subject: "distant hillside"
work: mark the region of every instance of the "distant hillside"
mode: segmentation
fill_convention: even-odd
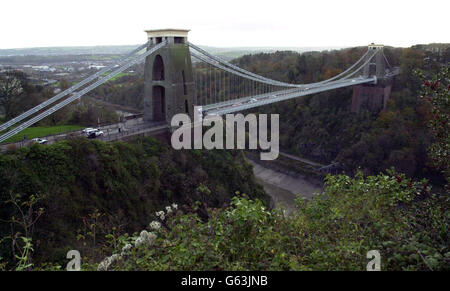
[[[137,45],[120,45],[118,46],[92,46],[70,47],[47,47],[29,48],[7,49],[0,49],[0,57],[29,56],[33,55],[36,56],[50,56],[73,55],[106,55],[110,54],[115,55],[127,53],[139,46]],[[228,59],[239,57],[246,54],[251,54],[265,52],[286,51],[286,50],[299,52],[312,51],[319,51],[343,48],[341,47],[246,47],[224,48],[201,46],[201,47],[210,52]]]
[[[413,48],[420,49],[427,51],[438,53],[447,53],[447,55],[450,51],[450,43],[432,43],[430,44],[420,44],[413,46]]]
[[[45,47],[29,48],[7,49],[0,49],[0,56],[17,56],[36,55],[40,56],[59,55],[75,55],[98,54],[122,54],[131,51],[139,45],[123,45],[121,46],[90,46],[68,47]]]
[[[118,55],[127,53],[139,46],[137,45],[113,45],[109,46],[84,46],[62,47],[44,47],[28,48],[6,49],[0,49],[0,57],[23,56],[28,56],[32,55],[37,56],[51,56],[74,55]],[[199,46],[211,53],[229,59],[236,58],[248,54],[254,54],[263,52],[290,51],[300,52],[315,51],[320,51],[341,49],[346,47],[333,46],[323,47],[221,47]],[[419,44],[412,47],[432,50],[438,50],[445,51],[450,45],[447,43],[434,43],[430,44]]]
[[[232,59],[240,57],[244,55],[252,54],[265,53],[272,53],[278,51],[292,51],[299,52],[316,51],[320,51],[338,49],[345,48],[343,47],[239,47],[225,48],[205,46],[199,46],[207,51],[215,55],[222,57],[226,59]]]

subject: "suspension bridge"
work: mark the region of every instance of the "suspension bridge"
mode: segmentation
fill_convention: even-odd
[[[222,115],[246,110],[303,96],[350,86],[367,86],[369,98],[381,98],[384,104],[389,97],[390,89],[389,81],[398,73],[398,68],[391,66],[383,53],[383,45],[370,44],[368,50],[352,65],[342,72],[326,80],[307,84],[293,84],[267,78],[239,67],[223,59],[213,55],[198,46],[189,42],[187,38],[188,30],[175,29],[147,30],[148,41],[112,64],[60,93],[1,125],[0,132],[7,131],[0,138],[0,142],[4,141],[75,101],[122,72],[141,62],[145,62],[144,76],[145,80],[144,107],[143,122],[139,124],[135,134],[142,134],[147,128],[149,132],[153,128],[160,130],[165,127],[169,128],[171,118],[177,113],[187,113],[193,118],[195,114],[210,115]],[[201,112],[194,112],[194,107],[201,106]]]

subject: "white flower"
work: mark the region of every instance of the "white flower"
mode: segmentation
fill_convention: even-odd
[[[161,228],[161,224],[160,223],[156,221],[152,221],[149,226],[150,226],[150,228],[157,231]]]
[[[143,245],[144,243],[144,239],[143,241],[142,237],[138,237],[135,241],[135,245],[137,248]]]
[[[140,234],[140,236],[136,239],[135,244],[136,247],[146,246],[148,247],[152,245],[157,237],[153,232],[150,232],[150,233],[145,230],[143,230]]]
[[[169,206],[166,207],[167,214],[171,213],[172,211],[171,207]]]
[[[131,244],[126,244],[122,249],[122,250],[121,254],[123,255],[127,253],[131,250],[132,246]]]
[[[145,230],[143,230],[142,232],[141,230],[140,237],[145,240],[145,238],[146,240],[148,236],[148,232]]]
[[[98,266],[97,270],[100,271],[107,271],[109,267],[113,262],[122,258],[121,255],[117,254],[113,254],[113,255],[104,259]]]
[[[156,213],[156,216],[160,218],[162,220],[166,219],[165,218],[165,214],[164,211],[160,211]]]
[[[157,218],[158,217],[162,220],[166,219],[165,218],[164,211],[160,211],[156,213]]]
[[[98,266],[97,270],[100,271],[107,271],[108,267],[109,267],[109,263],[107,263],[107,260],[105,260],[101,262]]]
[[[151,232],[149,233],[148,234],[148,239],[147,244],[149,245],[153,245],[154,241],[156,240],[157,236],[155,233]]]
[[[122,258],[121,255],[117,254],[113,254],[113,255],[109,257],[111,262],[111,263],[117,260],[120,260]]]
[[[172,208],[176,210],[178,207],[178,205],[174,203],[172,204]]]

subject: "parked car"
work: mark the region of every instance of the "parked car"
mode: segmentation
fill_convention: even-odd
[[[45,144],[49,141],[48,140],[40,138],[35,138],[30,141],[41,144]]]
[[[84,133],[88,133],[89,131],[96,130],[95,128],[86,128],[81,131]]]
[[[95,138],[101,136],[105,135],[104,134],[104,132],[97,129],[94,129],[86,132],[86,137],[89,138]]]

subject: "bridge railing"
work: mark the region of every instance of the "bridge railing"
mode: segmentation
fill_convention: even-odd
[[[97,139],[104,141],[114,141],[124,139],[129,137],[147,133],[152,132],[156,132],[168,129],[169,128],[167,124],[163,123],[160,125],[154,125],[147,123],[145,123],[140,125],[129,128],[125,128],[117,132],[113,133],[109,133],[105,135],[98,138]]]

